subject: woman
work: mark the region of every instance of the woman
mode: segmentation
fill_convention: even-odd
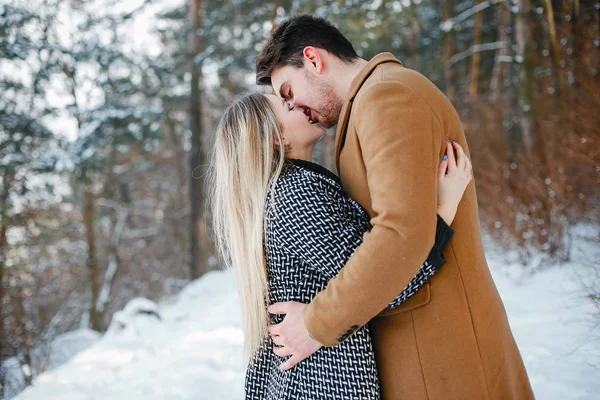
[[[313,149],[325,132],[301,111],[290,109],[284,101],[273,95],[249,94],[239,99],[226,110],[217,129],[210,169],[211,194],[216,244],[226,264],[235,267],[244,325],[245,355],[251,357],[246,374],[246,399],[380,399],[374,355],[367,324],[335,347],[324,347],[292,369],[284,372],[278,368],[286,359],[285,349],[277,347],[267,333],[267,324],[281,322],[283,316],[267,314],[267,306],[276,302],[293,301],[308,303],[338,272],[360,244],[364,233],[371,229],[367,212],[344,193],[338,177],[323,167],[311,162]],[[409,285],[387,307],[396,307],[417,291],[444,263],[441,252],[453,233],[450,226],[463,193],[471,178],[470,163],[459,145],[448,143],[447,152],[439,168],[438,203],[438,220],[435,245],[428,258]],[[455,161],[454,148],[459,155]]]

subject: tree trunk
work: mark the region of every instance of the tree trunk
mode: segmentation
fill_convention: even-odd
[[[504,93],[504,114],[503,121],[505,140],[507,147],[506,162],[507,160],[509,175],[508,184],[514,189],[518,188],[518,184],[515,180],[518,175],[516,170],[517,162],[517,157],[522,147],[522,140],[519,123],[518,90],[518,77],[515,70],[515,54],[513,49],[515,41],[515,22],[512,15],[509,11],[506,15],[506,25],[502,27],[506,33],[507,44],[506,48],[508,52],[507,57],[507,62],[503,69]]]
[[[490,99],[493,103],[499,98],[502,84],[503,66],[504,60],[509,52],[509,45],[506,30],[508,14],[508,10],[504,7],[500,7],[499,15],[498,34],[498,42],[504,43],[504,46],[496,54],[494,66],[490,83]]]
[[[119,247],[122,236],[129,217],[129,210],[125,209],[115,209],[114,211],[116,216],[113,220],[113,230],[109,241],[108,252],[109,253],[108,262],[100,292],[95,306],[99,315],[104,316],[106,313],[106,306],[109,300],[116,273],[119,266]]]
[[[85,202],[84,209],[83,220],[86,231],[86,236],[88,247],[88,254],[87,265],[91,287],[91,291],[92,297],[90,305],[90,320],[91,328],[99,332],[105,332],[102,314],[98,312],[96,305],[99,298],[101,288],[100,275],[96,254],[95,241],[95,203],[95,197],[90,188],[86,188],[84,202]]]
[[[5,301],[5,282],[4,284],[5,266],[7,249],[6,234],[7,230],[6,213],[9,189],[11,182],[10,175],[6,174],[2,192],[0,192],[0,338],[7,338],[4,327],[5,315],[4,303]],[[2,348],[6,347],[5,339],[0,339],[0,366],[5,359],[5,355],[8,356]],[[4,377],[4,371],[3,372],[0,367],[0,399],[4,397],[4,390],[5,386]]]
[[[173,150],[176,155],[177,177],[178,184],[177,185],[177,193],[182,194],[185,186],[188,174],[185,164],[185,151],[179,135],[177,131],[176,124],[171,116],[173,110],[171,105],[167,105],[164,112],[165,118],[166,131],[167,135],[171,141],[171,143]],[[180,210],[184,207],[183,200],[180,196],[176,196],[175,201],[176,210]]]
[[[519,10],[515,17],[516,64],[517,68],[519,101],[519,123],[524,146],[528,157],[531,156],[533,149],[532,126],[533,86],[533,75],[535,68],[532,58],[531,37],[529,27],[532,22],[527,20],[530,8],[529,0],[521,0]]]
[[[576,20],[573,17],[571,7],[571,0],[563,0],[562,11],[563,11],[562,28],[562,35],[561,40],[565,40],[564,50],[562,54],[563,58],[561,66],[567,79],[566,78],[565,86],[567,87],[567,91],[570,91],[569,87],[574,80],[573,50],[573,41],[574,37],[572,34],[572,28],[575,24]]]
[[[21,369],[25,379],[26,386],[31,386],[33,378],[32,374],[33,370],[31,356],[31,352],[32,348],[31,337],[27,324],[27,313],[24,304],[25,300],[23,292],[23,288],[26,283],[22,282],[22,284],[18,284],[15,294],[17,305],[17,309],[16,322],[19,335],[18,339],[21,344],[22,354],[21,352],[20,359]]]
[[[446,94],[450,101],[454,101],[456,97],[455,76],[454,66],[450,62],[454,50],[453,41],[453,36],[451,31],[445,33],[444,42],[445,77],[446,79]],[[452,16],[453,10],[453,0],[444,0],[443,11],[443,18],[446,23]]]
[[[198,33],[202,26],[201,9],[201,0],[191,0],[190,7],[192,23],[191,58],[191,95],[190,108],[191,130],[191,152],[189,157],[191,174],[190,191],[191,201],[190,205],[191,209],[191,247],[191,262],[190,269],[191,279],[196,279],[208,271],[206,256],[207,239],[206,230],[206,221],[204,215],[204,198],[203,185],[205,174],[205,164],[203,144],[203,134],[202,93],[200,89],[202,62],[196,62],[196,56],[202,52],[202,36]]]
[[[591,59],[590,67],[590,73],[595,76],[598,74],[598,67],[600,64],[600,7],[597,7],[595,15],[594,34],[594,42]]]
[[[480,51],[475,51],[472,58],[471,75],[471,79],[469,89],[469,94],[472,101],[476,100],[478,91],[478,79],[479,75],[480,55]],[[476,12],[475,18],[474,33],[473,31],[474,39],[473,45],[476,49],[480,45],[481,39],[481,31],[483,15],[482,11]],[[480,4],[481,0],[476,0],[476,5]]]
[[[564,111],[568,116],[567,133],[560,136],[560,148],[568,148],[568,139],[574,135],[579,131],[578,126],[579,119],[577,117],[578,101],[575,90],[577,82],[575,68],[576,53],[575,45],[577,17],[572,14],[570,0],[563,0],[563,12],[564,18],[562,22],[562,39],[566,40],[565,50],[563,53],[564,57],[563,66],[567,79],[565,83],[566,101],[566,110]],[[565,198],[566,194],[566,187],[568,184],[566,174],[562,173],[558,173],[554,185],[560,198]],[[557,161],[559,172],[564,171],[565,167],[563,164],[565,158],[559,158]]]
[[[417,19],[415,15],[415,7],[413,4],[411,7],[410,28],[411,32],[410,43],[410,54],[411,64],[412,64],[410,68],[417,70],[418,68],[418,57],[417,59],[418,53],[417,48],[419,29],[418,23]]]
[[[547,20],[551,46],[552,50],[552,57],[554,73],[555,83],[555,93],[558,95],[562,86],[562,76],[560,66],[560,50],[556,30],[553,7],[551,0],[543,0],[544,7],[546,10]]]
[[[271,32],[273,32],[276,28],[275,20],[277,15],[277,11],[279,7],[279,2],[278,0],[274,0],[273,7],[273,9],[271,17],[271,22],[272,26],[271,28]]]

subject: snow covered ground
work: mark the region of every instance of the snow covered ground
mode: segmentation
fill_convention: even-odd
[[[75,356],[70,362],[37,378],[32,386],[17,396],[17,400],[76,400],[109,399],[113,400],[190,399],[198,400],[239,399],[243,397],[244,367],[241,354],[242,336],[239,309],[234,277],[231,271],[218,271],[191,283],[177,296],[157,306],[148,300],[135,299],[122,311],[114,317],[109,331],[91,347]],[[488,259],[495,281],[507,308],[512,328],[526,365],[538,400],[555,399],[567,400],[600,398],[600,334],[598,310],[582,288],[582,279],[587,280],[589,266],[599,262],[597,236],[579,240],[573,251],[573,262],[556,267],[552,267],[530,276],[517,263],[507,263],[505,255],[488,245]]]

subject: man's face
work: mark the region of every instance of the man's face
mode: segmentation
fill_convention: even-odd
[[[299,108],[313,121],[318,123],[325,128],[329,128],[337,124],[343,103],[343,99],[339,98],[334,92],[332,85],[324,76],[315,72],[312,63],[306,62],[304,67],[298,68],[291,66],[286,66],[275,69],[271,76],[271,80],[274,91],[282,98],[288,102],[290,107]]]

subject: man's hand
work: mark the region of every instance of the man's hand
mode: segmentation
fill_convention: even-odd
[[[303,314],[306,304],[291,301],[276,303],[268,307],[268,312],[272,314],[286,314],[285,318],[281,323],[268,326],[268,330],[274,343],[278,346],[283,347],[274,347],[273,352],[281,357],[293,356],[280,366],[280,370],[286,370],[290,369],[320,349],[322,345],[310,337],[303,320]]]

